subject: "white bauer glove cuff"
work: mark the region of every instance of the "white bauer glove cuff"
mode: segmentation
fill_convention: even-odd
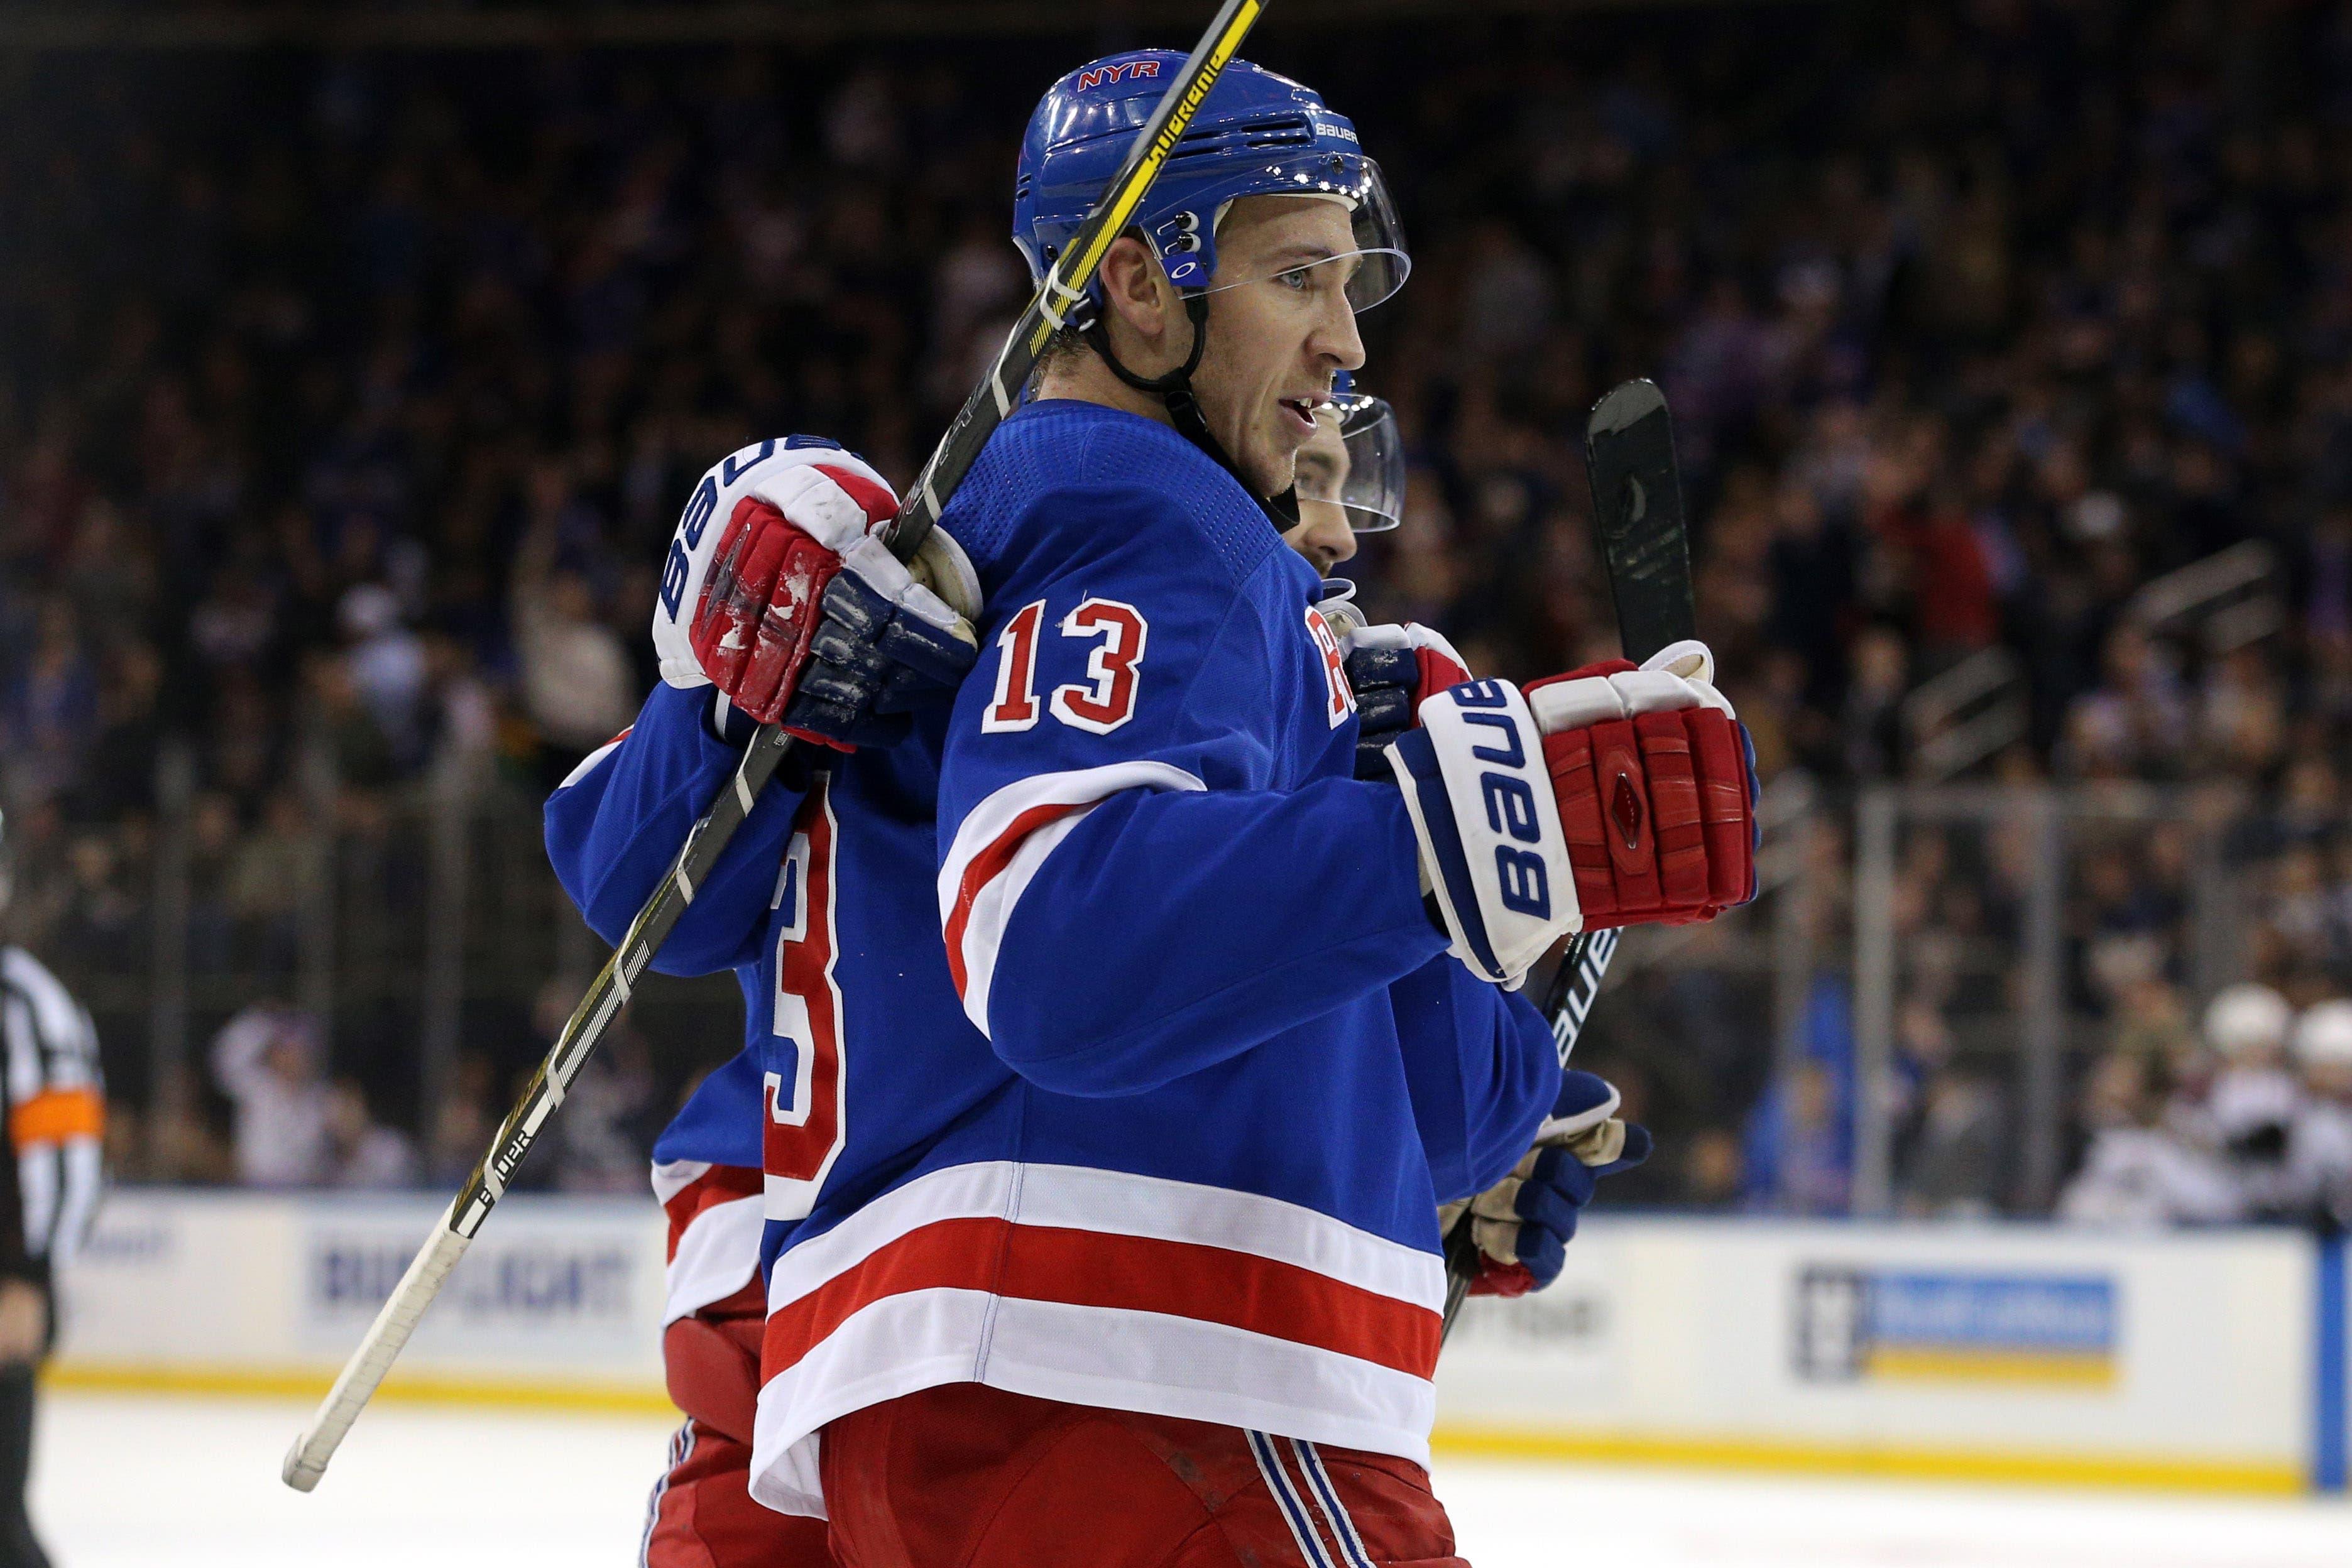
[[[1419,709],[1420,723],[1388,748],[1418,841],[1423,882],[1450,938],[1449,951],[1482,979],[1515,988],[1554,942],[1582,928],[1574,878],[1536,721],[1519,690],[1505,681],[1470,681],[1426,697]]]

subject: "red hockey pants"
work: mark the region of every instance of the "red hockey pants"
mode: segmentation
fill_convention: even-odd
[[[1339,1449],[1212,1424],[1041,1400],[965,1383],[918,1392],[836,1418],[822,1431],[820,1468],[839,1568],[1468,1568],[1455,1553],[1450,1523],[1422,1467],[1395,1457]]]
[[[688,1418],[672,1441],[669,1468],[653,1491],[639,1560],[640,1568],[828,1568],[832,1562],[825,1521],[774,1512],[751,1500],[748,1483],[764,1299],[756,1279],[742,1291],[669,1325],[663,1343],[669,1396]]]

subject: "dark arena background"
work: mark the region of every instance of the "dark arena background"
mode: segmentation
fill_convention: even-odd
[[[1370,616],[1440,628],[1477,672],[1525,680],[1616,652],[1581,455],[1586,411],[1621,380],[1650,376],[1672,400],[1696,570],[1697,617],[1764,777],[1759,899],[1715,925],[1632,933],[1577,1050],[1659,1141],[1647,1166],[1610,1179],[1553,1291],[1476,1307],[1440,1375],[1439,1480],[1474,1561],[1532,1564],[1574,1546],[1661,1564],[2032,1563],[2276,1565],[2347,1562],[2345,1228],[2352,1188],[2352,4],[2034,1],[1696,5],[1279,0],[1244,51],[1349,114],[1401,202],[1412,279],[1363,321],[1366,389],[1395,405],[1411,464],[1404,519],[1346,566]],[[731,982],[650,979],[564,1104],[470,1262],[391,1386],[446,1402],[371,1413],[318,1500],[277,1491],[276,1458],[605,957],[547,869],[540,803],[652,687],[656,574],[681,506],[706,466],[762,436],[820,432],[910,481],[1030,295],[1008,220],[1018,134],[1041,90],[1089,57],[1197,37],[1209,2],[215,5],[0,1],[0,938],[37,956],[91,1013],[105,1073],[107,1199],[63,1283],[32,1498],[59,1563],[624,1560],[661,1459],[660,1216],[645,1186],[652,1137],[742,1033]],[[421,1519],[415,1500],[509,1465],[532,1481]],[[117,1500],[104,1479],[151,1449],[179,1479]],[[2181,1500],[2186,1491],[2321,1494],[2300,1503]]]

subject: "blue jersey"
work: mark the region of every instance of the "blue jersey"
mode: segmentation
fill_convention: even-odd
[[[764,796],[656,962],[664,970],[737,969],[745,988],[759,1103],[743,1105],[750,1068],[714,1077],[664,1140],[663,1155],[718,1161],[748,1152],[740,1115],[761,1134],[770,1306],[753,1465],[755,1493],[774,1507],[821,1512],[813,1434],[842,1413],[942,1382],[973,1380],[1038,1396],[1205,1419],[1425,1460],[1443,1286],[1435,1206],[1494,1182],[1525,1152],[1559,1081],[1549,1031],[1531,1007],[1468,976],[1423,908],[1414,837],[1396,789],[1351,778],[1356,723],[1337,644],[1313,608],[1318,580],[1228,475],[1165,425],[1093,404],[1051,402],[1022,409],[991,440],[943,519],[976,563],[989,603],[982,659],[957,698],[894,750],[824,758],[803,785]],[[600,931],[621,928],[733,763],[701,694],[656,692],[635,731],[549,805],[550,850]]]

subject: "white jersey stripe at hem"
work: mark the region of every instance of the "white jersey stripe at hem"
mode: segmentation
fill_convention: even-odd
[[[754,1499],[780,1511],[824,1516],[817,1468],[817,1435],[825,1423],[852,1411],[931,1386],[963,1381],[1066,1403],[1199,1420],[1403,1458],[1426,1468],[1435,1401],[1429,1381],[1328,1351],[1216,1324],[1162,1314],[989,1296],[971,1291],[938,1290],[887,1296],[862,1309],[760,1392],[750,1483]]]
[[[764,1223],[762,1197],[755,1195],[712,1204],[696,1214],[678,1237],[676,1250],[666,1270],[662,1327],[739,1292],[757,1276]]]

